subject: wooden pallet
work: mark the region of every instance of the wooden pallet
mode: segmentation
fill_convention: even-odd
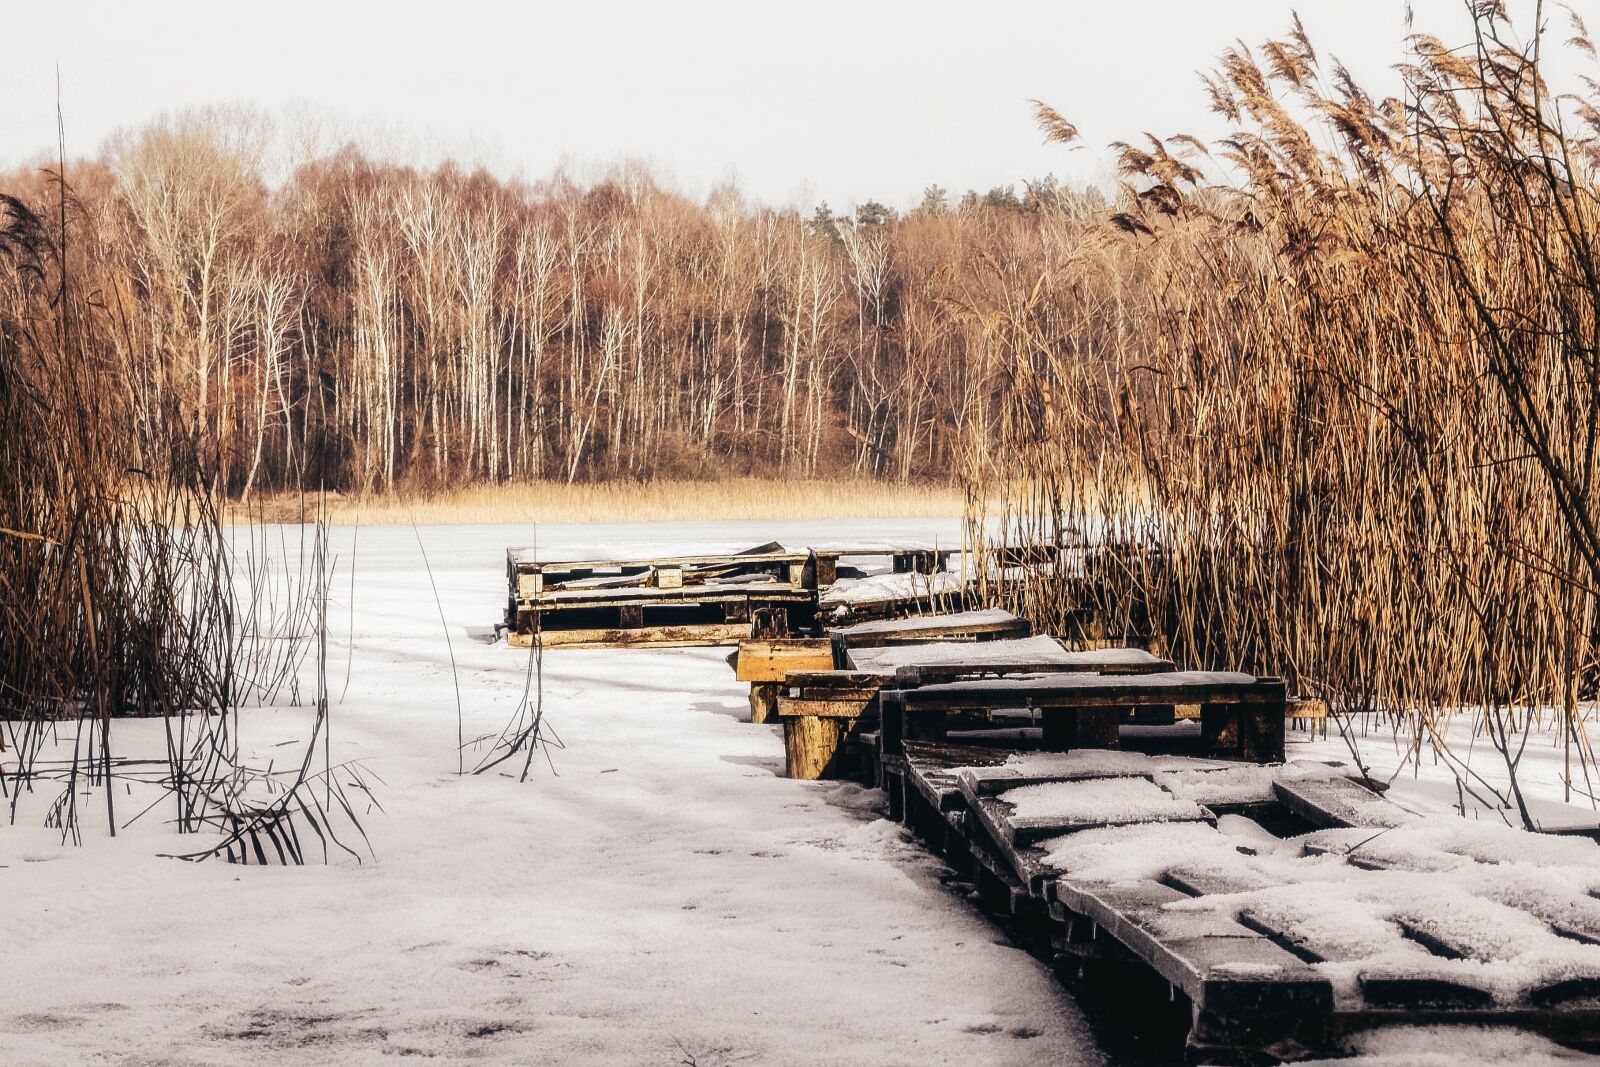
[[[902,817],[927,843],[982,881],[985,862],[1003,862],[1003,876],[987,875],[1029,898],[1022,903],[997,890],[983,895],[991,905],[1014,916],[1042,914],[1042,949],[1058,959],[1121,959],[1158,974],[1188,998],[1192,1011],[1188,1055],[1198,1062],[1257,1063],[1337,1053],[1348,1034],[1371,1027],[1439,1023],[1523,1027],[1578,1048],[1600,1049],[1600,904],[1569,886],[1593,882],[1594,844],[1492,828],[1491,847],[1461,842],[1459,819],[1419,816],[1330,767],[1266,768],[1216,761],[1110,753],[1110,765],[1039,753],[1006,762],[1016,754],[908,740],[900,761]],[[1220,798],[1159,824],[1105,818],[1104,785],[1130,781],[1172,792],[1173,799]],[[1300,824],[1300,835],[1273,849],[1216,829],[1216,812],[1275,807]],[[1507,950],[1488,915],[1512,924],[1528,961],[1507,973],[1527,977],[1513,988],[1483,980],[1479,967]],[[1053,811],[1019,818],[1018,790],[1055,783]],[[1368,942],[1350,933],[1347,920],[1319,921],[1320,892],[1367,924]],[[1508,884],[1497,865],[1522,858],[1561,863],[1541,886],[1538,866],[1522,868]],[[1406,877],[1456,893],[1452,905],[1412,891]],[[1502,897],[1494,887],[1529,880],[1530,891]],[[1430,872],[1459,873],[1455,880],[1427,883]],[[1182,833],[1182,848],[1157,834]]]
[[[986,609],[976,611],[933,613],[897,619],[880,620],[829,627],[828,632],[835,642],[846,648],[872,648],[895,644],[913,644],[934,641],[973,641],[1023,638],[1031,634],[1031,625],[1024,619],[1001,609]]]
[[[792,549],[771,542],[740,553],[660,556],[655,558],[541,560],[529,551],[513,549],[507,555],[508,590],[507,621],[511,644],[527,647],[536,631],[546,646],[649,646],[722,644],[750,635],[752,618],[760,612],[778,612],[798,625],[809,625],[815,616],[818,591],[833,583],[838,554]]]
[[[772,709],[784,724],[789,757],[788,776],[808,779],[838,774],[847,763],[842,751],[865,716],[873,725],[879,721],[877,695],[885,685],[900,685],[920,670],[935,672],[937,677],[978,677],[1007,672],[1093,671],[1098,669],[1155,670],[1170,664],[1137,650],[1104,650],[1096,652],[1069,652],[1049,638],[1024,638],[975,643],[933,643],[920,645],[874,646],[852,649],[837,643],[833,652],[849,660],[849,669],[800,669],[787,671]],[[988,716],[975,716],[971,726],[989,726]],[[767,673],[758,680],[752,675],[753,691],[767,684]],[[765,690],[752,698],[752,707],[768,698]],[[780,662],[770,668],[773,677],[784,664]]]
[[[1133,708],[1199,705],[1202,749],[1208,755],[1262,762],[1282,759],[1287,698],[1283,681],[1229,672],[1165,672],[1131,676],[1090,673],[1058,672],[1052,673],[935,683],[912,688],[886,689],[879,695],[884,714],[885,745],[891,748],[905,739],[940,740],[945,736],[951,713],[988,713],[1012,707],[1038,710],[1047,748],[1118,748],[1121,728]]]

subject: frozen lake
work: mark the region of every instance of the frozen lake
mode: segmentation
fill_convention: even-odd
[[[156,854],[185,848],[155,809],[112,841],[91,813],[80,849],[41,825],[52,790],[21,799],[16,826],[0,826],[0,1049],[8,1063],[361,1064],[412,1054],[443,1062],[585,1064],[1070,1064],[1107,1062],[1069,993],[940,880],[940,864],[874,811],[880,796],[853,785],[785,780],[780,728],[748,724],[747,691],[724,662],[726,649],[547,651],[544,662],[546,718],[564,746],[535,761],[529,782],[502,775],[456,777],[457,684],[468,738],[500,732],[521,703],[529,654],[491,640],[504,605],[506,548],[535,546],[549,556],[647,555],[776,540],[795,545],[899,541],[960,547],[959,520],[336,528],[329,623],[333,761],[356,761],[384,782],[363,819],[375,857],[295,868],[186,864]],[[286,704],[241,712],[246,755],[257,764],[295,759],[309,728],[307,709]],[[1427,761],[1398,779],[1393,796],[1436,811],[1456,801],[1453,778]],[[1537,734],[1524,755],[1525,785],[1548,804],[1559,798],[1560,745]],[[161,723],[119,720],[114,732],[120,756],[161,756]],[[1377,734],[1362,739],[1360,754],[1381,774],[1398,765],[1406,746]],[[1345,744],[1291,735],[1291,757],[1351,759]],[[292,526],[263,532],[277,557],[309,550],[309,535]],[[1480,741],[1473,770],[1495,779],[1494,754]],[[1471,745],[1464,717],[1451,730],[1463,752]]]
[[[376,860],[297,868],[188,864],[154,856],[178,845],[156,810],[113,841],[91,818],[83,848],[64,847],[27,802],[14,827],[0,828],[0,1043],[8,1063],[377,1063],[412,1054],[447,1062],[586,1064],[1002,1064],[1100,1062],[1075,1005],[1050,974],[938,881],[939,865],[870,810],[877,797],[854,786],[785,780],[780,729],[746,723],[747,697],[717,649],[547,652],[545,662],[546,715],[564,745],[523,784],[504,776],[456,778],[456,695],[443,628],[412,528],[334,529],[339,566],[330,607],[332,694],[350,686],[331,716],[334,761],[358,759],[385,783],[365,824]],[[430,527],[421,528],[454,651],[469,737],[499,731],[519,706],[528,653],[482,641],[504,608],[504,549],[512,545],[587,552],[724,542],[918,539],[960,545],[959,521]],[[303,708],[246,709],[242,729],[259,762],[285,759],[307,727]],[[160,754],[159,723],[127,720],[116,727],[118,752]],[[276,530],[292,548],[299,531]],[[353,616],[348,582],[354,544]]]

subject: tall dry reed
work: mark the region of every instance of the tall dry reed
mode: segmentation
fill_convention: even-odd
[[[1151,640],[1188,664],[1285,675],[1296,691],[1331,702],[1359,759],[1354,714],[1388,715],[1417,753],[1433,748],[1480,800],[1532,825],[1515,770],[1532,724],[1553,724],[1568,753],[1568,790],[1593,796],[1591,753],[1579,698],[1593,694],[1600,575],[1597,422],[1600,418],[1600,245],[1593,96],[1559,98],[1543,79],[1543,24],[1522,43],[1498,5],[1475,5],[1475,43],[1457,52],[1422,34],[1410,39],[1403,99],[1377,100],[1317,53],[1298,23],[1286,38],[1226,52],[1209,86],[1213,105],[1234,131],[1214,146],[1184,136],[1117,144],[1124,180],[1118,208],[1097,223],[1060,220],[1058,264],[1022,284],[996,276],[961,309],[984,324],[1005,380],[1000,414],[968,450],[974,521],[992,495],[1013,538],[1065,548],[1054,574],[994,591],[1053,630]],[[1443,741],[1446,716],[1470,708],[1509,772],[1509,790],[1496,790]],[[1071,142],[1078,131],[1041,104],[1047,136]],[[1592,55],[1580,24],[1575,48]]]

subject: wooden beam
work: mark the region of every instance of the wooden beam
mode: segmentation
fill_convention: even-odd
[[[1064,674],[1043,678],[1019,678],[980,682],[956,682],[902,690],[907,711],[1008,707],[1128,707],[1148,705],[1251,703],[1269,704],[1285,702],[1285,688],[1282,680],[1216,672],[1178,672],[1140,676],[1119,676]]]
[[[832,667],[833,655],[830,643],[823,638],[749,638],[740,642],[736,676],[739,681],[783,683],[789,671],[826,670]]]
[[[849,697],[837,696],[830,698],[797,698],[779,694],[776,703],[776,715],[781,718],[814,717],[856,720],[864,714],[875,698],[875,694]]]
[[[541,636],[543,647],[595,648],[604,647],[685,647],[734,644],[748,633],[748,624],[699,624],[689,625],[645,627],[629,629],[612,628],[594,629],[542,629]],[[508,635],[508,643],[514,647],[528,648],[532,641],[532,633],[514,632]]]

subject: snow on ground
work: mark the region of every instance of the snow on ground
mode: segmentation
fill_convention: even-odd
[[[412,529],[334,530],[339,559],[328,670],[336,697],[349,670],[349,692],[333,711],[334,760],[361,760],[386,783],[366,821],[377,859],[291,869],[184,863],[156,857],[176,844],[153,812],[112,841],[91,815],[83,848],[62,847],[36,802],[24,803],[17,825],[0,827],[0,1063],[10,1064],[363,1064],[416,1054],[443,1062],[546,1064],[976,1064],[1101,1062],[1074,1004],[1047,972],[939,883],[936,863],[870,810],[876,796],[851,786],[785,780],[778,728],[748,724],[746,696],[717,649],[550,651],[545,658],[546,714],[565,745],[523,785],[508,777],[456,777],[453,648],[469,737],[500,730],[519,704],[528,653],[486,642],[504,604],[504,549],[512,544],[589,551],[652,543],[929,539],[959,545],[957,522],[904,521],[578,527],[484,526],[422,529],[452,644],[448,647]],[[280,762],[307,728],[304,708],[245,710],[246,747]],[[114,732],[122,754],[160,753],[159,723],[123,721]],[[352,643],[343,642],[351,542],[356,561]]]
[[[1518,813],[1501,805],[1495,794],[1509,801],[1511,794],[1505,760],[1475,723],[1471,712],[1453,714],[1440,730],[1452,756],[1440,757],[1425,746],[1420,759],[1412,758],[1410,733],[1374,719],[1347,724],[1345,737],[1336,722],[1330,720],[1327,738],[1314,737],[1307,731],[1290,730],[1286,742],[1287,759],[1334,760],[1366,767],[1375,780],[1392,783],[1388,795],[1412,811],[1460,814],[1464,803],[1468,817],[1522,826]],[[1542,829],[1550,830],[1600,827],[1600,807],[1593,798],[1600,782],[1587,785],[1577,753],[1571,755],[1573,786],[1569,796],[1565,783],[1566,756],[1555,716],[1543,727],[1535,726],[1518,752],[1518,782],[1531,812]],[[1591,743],[1600,749],[1600,718],[1591,713],[1588,729]],[[1457,790],[1457,774],[1451,770],[1451,757],[1472,792]]]

